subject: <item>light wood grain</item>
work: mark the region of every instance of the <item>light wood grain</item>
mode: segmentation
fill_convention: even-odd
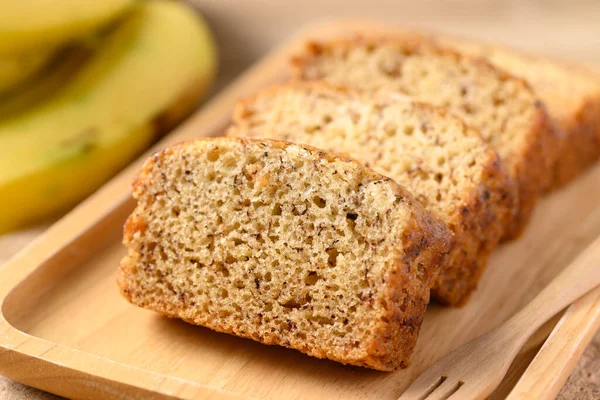
[[[242,71],[293,32],[297,32],[309,24],[333,18],[362,19],[371,19],[401,26],[431,29],[453,35],[469,37],[507,45],[530,52],[544,54],[576,61],[600,65],[600,2],[593,0],[381,0],[374,2],[359,0],[288,0],[284,1],[262,0],[191,0],[215,28],[222,53],[222,66],[233,73]]]
[[[579,300],[568,309],[564,316],[525,372],[506,400],[523,400],[530,399],[549,400],[554,399],[567,379],[583,350],[590,342],[594,334],[600,327],[600,287]],[[600,263],[597,263],[597,270],[600,271]]]
[[[568,305],[600,284],[600,236],[590,245],[555,278],[529,303],[517,313],[501,325],[446,355],[423,372],[398,400],[445,400],[452,396],[458,396],[464,399],[475,400],[486,399],[502,381],[510,365],[530,335],[549,319]],[[539,398],[556,380],[567,379],[561,371],[569,367],[569,362],[576,350],[565,348],[554,350],[548,344],[536,357],[537,361],[528,370],[522,379],[529,382],[528,375],[535,374],[539,382],[525,394],[518,384],[515,393],[524,393],[525,398]],[[593,303],[598,299],[595,290],[587,303]],[[554,333],[558,332],[569,318],[565,317]],[[569,333],[571,338],[585,334],[578,331]],[[553,368],[555,373],[548,378],[548,367]],[[591,318],[591,324],[595,324],[595,318]],[[556,362],[567,357],[563,362]],[[580,345],[581,339],[575,345]]]
[[[137,161],[106,186],[42,235],[26,250],[0,270],[0,298],[3,304],[0,319],[0,372],[11,378],[35,387],[71,397],[93,397],[100,393],[133,398],[180,398],[249,396],[261,398],[325,398],[329,399],[374,398],[391,399],[399,396],[415,376],[449,351],[505,321],[532,298],[600,233],[600,165],[572,185],[548,197],[540,204],[529,229],[520,241],[504,246],[495,253],[478,290],[469,304],[460,310],[433,306],[428,310],[411,367],[395,373],[384,373],[342,366],[332,362],[313,359],[291,350],[266,346],[170,320],[132,306],[119,296],[115,283],[116,266],[125,252],[120,243],[121,225],[133,206],[129,193],[129,184],[141,161]],[[285,59],[298,42],[267,58],[182,127],[163,141],[160,146],[195,137],[219,134],[228,121],[232,106],[238,97],[281,79]],[[312,35],[326,35],[339,26]]]

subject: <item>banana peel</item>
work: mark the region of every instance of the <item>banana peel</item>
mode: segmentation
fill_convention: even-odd
[[[32,78],[28,80],[4,95],[0,95],[0,125],[4,119],[13,118],[47,101],[61,90],[71,77],[76,76],[78,72],[92,56],[94,50],[90,47],[80,46],[74,46],[59,50],[51,62]]]
[[[211,33],[204,21],[185,3],[156,0],[137,5],[131,15],[106,36],[103,45],[77,73],[62,90],[46,102],[27,112],[0,122],[0,234],[70,207],[88,195],[148,146],[156,138],[160,116],[180,117],[190,112],[213,80],[217,65],[216,49]]]
[[[70,42],[102,28],[132,9],[138,1],[134,0],[95,0],[91,1],[71,0],[55,0],[49,1],[29,0],[3,1],[0,14],[0,57],[10,55],[39,51],[49,47],[58,47],[65,43]]]
[[[21,84],[41,70],[49,61],[52,55],[52,50],[42,50],[44,51],[26,52],[28,53],[0,57],[0,96]]]

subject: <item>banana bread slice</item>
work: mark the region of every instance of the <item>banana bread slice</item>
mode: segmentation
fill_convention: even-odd
[[[468,54],[489,60],[492,64],[528,81],[532,88],[547,107],[551,118],[559,130],[558,156],[555,161],[552,188],[558,188],[574,179],[600,158],[600,76],[582,66],[574,65],[541,57],[532,56],[511,49],[479,42],[441,36],[434,36],[437,42],[456,48]]]
[[[553,160],[556,154],[557,139],[551,128],[544,106],[536,97],[525,81],[513,77],[497,69],[488,63],[447,49],[440,48],[423,38],[409,35],[395,38],[359,38],[309,44],[305,53],[292,60],[294,77],[305,80],[318,80],[323,79],[335,84],[352,86],[368,91],[393,90],[445,108],[479,131],[499,154],[511,176],[517,184],[519,198],[518,211],[512,225],[505,234],[505,238],[514,238],[519,236],[526,224],[540,195],[549,185],[552,175]]]
[[[312,356],[382,370],[392,370],[406,365],[414,346],[429,297],[430,286],[449,249],[450,231],[395,182],[357,163],[314,148],[277,141],[227,138],[198,140],[174,146],[149,157],[134,183],[133,192],[138,204],[124,227],[124,242],[129,252],[120,265],[118,284],[124,297],[134,304],[222,332],[297,349]]]
[[[378,172],[390,177],[406,188],[430,211],[450,228],[455,236],[448,263],[441,272],[434,287],[433,294],[438,301],[453,305],[463,305],[476,286],[485,267],[489,253],[496,248],[504,230],[513,219],[515,207],[515,186],[503,167],[497,155],[473,129],[468,128],[458,119],[431,105],[414,102],[398,96],[382,94],[374,96],[318,82],[298,82],[268,89],[238,103],[233,118],[234,125],[226,132],[230,136],[266,137],[307,144],[350,156]]]

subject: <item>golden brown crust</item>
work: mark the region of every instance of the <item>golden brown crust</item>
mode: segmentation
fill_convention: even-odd
[[[513,239],[519,237],[527,223],[540,196],[550,185],[553,173],[552,167],[557,156],[558,144],[557,132],[552,128],[544,105],[537,100],[535,114],[530,123],[530,127],[525,146],[519,150],[519,160],[515,164],[511,173],[513,179],[517,182],[519,194],[519,208],[512,224],[506,228],[504,239]],[[322,54],[330,53],[336,49],[348,49],[354,46],[365,46],[375,48],[381,44],[392,42],[399,45],[405,52],[409,53],[423,46],[427,46],[429,50],[445,56],[450,56],[457,60],[467,60],[474,65],[493,73],[499,81],[511,80],[517,84],[522,91],[532,92],[528,83],[494,66],[485,59],[462,53],[448,47],[441,46],[422,34],[416,32],[410,33],[375,37],[359,36],[350,39],[346,38],[340,38],[325,42],[312,42],[307,44],[304,52],[294,57],[291,62],[293,78],[300,80],[306,79],[305,70]]]
[[[515,178],[517,181],[519,197],[519,210],[510,228],[504,235],[504,239],[517,239],[523,232],[532,215],[538,201],[543,194],[552,185],[554,164],[558,154],[558,140],[557,133],[554,129],[543,105],[539,102],[536,106],[536,119],[528,136],[528,143],[522,150],[520,159],[516,166]]]
[[[273,344],[293,348],[315,357],[332,359],[338,362],[388,371],[406,366],[415,344],[423,314],[429,299],[429,289],[440,265],[444,262],[449,247],[450,235],[446,227],[434,218],[413,199],[410,194],[391,180],[353,162],[309,146],[300,146],[281,141],[225,138],[204,138],[180,144],[152,155],[145,163],[133,184],[134,197],[139,198],[148,188],[150,175],[159,171],[168,154],[173,153],[180,146],[202,146],[206,143],[217,141],[227,141],[245,144],[256,143],[270,147],[284,149],[290,146],[300,147],[327,160],[341,160],[349,162],[368,181],[380,181],[392,188],[398,199],[410,208],[410,226],[406,229],[401,248],[397,249],[397,263],[389,272],[384,284],[382,305],[386,311],[386,317],[373,321],[374,333],[371,343],[364,343],[365,351],[358,357],[332,351],[327,348],[308,346],[306,342],[282,335],[260,335],[250,329],[223,325],[217,316],[207,316],[200,311],[194,313],[194,305],[189,303],[189,296],[182,295],[171,297],[161,295],[149,297],[138,281],[143,279],[146,267],[139,264],[139,254],[131,248],[131,244],[135,237],[148,228],[143,204],[139,204],[124,226],[124,244],[130,248],[130,252],[122,261],[118,273],[117,282],[122,295],[133,304],[156,311],[170,317],[181,318],[191,323],[205,326],[218,331],[252,339],[267,344]],[[374,299],[363,299],[366,303]],[[162,275],[159,279],[169,279]]]
[[[580,108],[566,120],[564,119],[559,121],[563,134],[558,145],[558,156],[555,163],[553,181],[550,189],[556,189],[561,187],[570,182],[581,174],[592,165],[600,159],[600,90],[595,97],[591,96],[583,100]]]
[[[460,198],[461,205],[460,212],[455,213],[452,219],[442,219],[452,230],[454,237],[448,264],[440,274],[433,292],[434,297],[441,303],[458,306],[465,303],[476,286],[485,268],[489,255],[497,246],[507,226],[512,223],[516,209],[516,186],[506,171],[497,154],[481,138],[481,147],[485,149],[488,158],[481,165],[480,175],[472,177],[476,184],[471,192],[464,192]],[[231,136],[241,136],[268,135],[274,138],[287,135],[286,130],[274,130],[266,133],[259,129],[243,129],[251,124],[249,120],[257,108],[255,104],[262,98],[275,96],[280,92],[292,91],[309,92],[318,96],[357,96],[357,91],[339,85],[335,86],[321,81],[293,82],[268,88],[239,101],[234,112],[234,125],[226,133]],[[481,137],[476,131],[468,127],[461,121],[449,115],[444,109],[407,98],[412,107],[430,111],[432,119],[437,117],[460,124],[466,136]],[[372,101],[380,101],[383,106],[394,101],[395,94],[380,94]],[[405,158],[402,151],[398,151],[397,160]],[[339,153],[338,147],[327,149]],[[378,169],[376,164],[372,164],[373,168]],[[356,160],[363,163],[368,160]],[[397,177],[391,177],[401,182]]]
[[[376,333],[376,338],[369,348],[365,366],[370,365],[378,365],[377,369],[388,371],[408,366],[411,353],[415,346],[420,328],[430,296],[429,290],[422,290],[431,287],[434,283],[436,275],[431,269],[421,270],[423,265],[439,265],[445,262],[442,255],[448,248],[448,243],[441,243],[438,238],[444,235],[445,227],[433,220],[431,216],[413,208],[411,221],[412,227],[406,230],[403,240],[403,252],[405,256],[398,268],[390,272],[384,283],[389,301],[387,311]],[[418,282],[407,286],[406,282]]]
[[[440,273],[432,290],[432,295],[439,303],[455,306],[461,306],[467,303],[475,289],[487,265],[490,253],[497,248],[498,243],[505,232],[505,227],[514,220],[515,186],[512,180],[506,173],[497,154],[491,153],[490,158],[482,173],[483,178],[475,191],[466,199],[464,204],[461,208],[460,216],[456,218],[455,239],[458,243],[453,248],[451,255],[450,268],[446,268]],[[470,256],[466,253],[465,249],[471,254],[476,254]]]

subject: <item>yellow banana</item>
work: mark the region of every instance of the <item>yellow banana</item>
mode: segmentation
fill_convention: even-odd
[[[96,30],[104,26],[127,11],[135,4],[136,0],[36,0],[21,0],[15,1],[5,0],[0,7],[0,56],[15,54],[47,48],[49,46],[55,47]]]
[[[0,95],[19,85],[42,69],[49,60],[52,54],[48,49],[43,51],[27,52],[22,54],[12,55],[8,55],[0,57]]]
[[[182,117],[192,109],[213,79],[216,68],[216,52],[211,33],[202,19],[184,3],[156,0],[137,6],[131,15],[110,33],[101,47],[62,90],[51,99],[29,111],[0,123],[0,232],[13,229],[31,221],[69,207],[90,193],[150,144],[156,136],[156,122],[162,115]]]
[[[34,107],[46,101],[64,87],[83,65],[85,61],[91,57],[92,49],[80,46],[66,49],[64,49],[58,52],[54,61],[50,61],[50,64],[36,75],[35,78],[23,83],[13,90],[8,92],[4,97],[0,96],[0,123],[7,118],[14,118],[20,113],[29,111]]]

